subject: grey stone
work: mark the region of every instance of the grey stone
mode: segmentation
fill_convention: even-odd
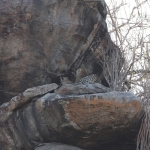
[[[15,97],[13,97],[9,103],[9,107],[8,105],[10,111],[11,111],[19,107],[20,107],[26,103],[27,103],[33,99],[34,97],[42,95],[52,91],[58,88],[58,85],[54,83],[53,84],[49,84],[41,86],[30,88],[28,89],[24,92]]]
[[[54,83],[52,84],[48,84],[41,86],[30,88],[24,91],[23,94],[24,97],[32,98],[36,96],[42,95],[46,93],[50,92],[58,88],[58,85]]]
[[[69,145],[73,145],[79,147],[83,149],[94,150],[104,149],[119,150],[128,150],[135,149],[136,145],[136,140],[139,130],[141,122],[144,112],[142,106],[139,99],[131,93],[121,92],[109,92],[105,93],[86,94],[80,95],[65,95],[53,93],[49,93],[33,100],[28,103],[16,108],[13,112],[8,109],[9,104],[3,104],[3,113],[6,114],[6,119],[2,119],[3,114],[0,114],[0,143],[4,149],[1,150],[17,150],[26,149],[31,150],[37,146],[41,143],[52,142],[56,142],[63,143]]]
[[[55,93],[60,94],[66,95],[77,94],[75,95],[87,94],[102,93],[109,92],[110,90],[110,89],[106,87],[101,84],[97,83],[91,84],[87,83],[89,84],[63,84],[59,89],[55,90]]]

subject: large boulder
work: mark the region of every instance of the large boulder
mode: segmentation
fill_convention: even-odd
[[[106,15],[106,11],[105,2],[102,0],[95,1],[71,0],[49,0],[51,1],[43,0],[1,0],[0,3],[0,51],[0,104],[9,100],[14,96],[28,88],[45,84],[55,82],[59,83],[59,79],[53,79],[48,77],[43,68],[46,68],[51,71],[57,73],[63,73],[69,70],[77,69],[82,63],[88,70],[90,74],[93,70],[93,66],[96,61],[90,55],[90,59],[83,62],[84,58],[91,53],[91,49],[96,48],[100,42],[95,42],[97,38],[103,39],[107,31],[107,26],[105,21]]]
[[[10,105],[11,101],[8,103],[3,104],[0,108],[0,142],[1,150],[17,150],[25,149],[31,150],[39,145],[43,143],[57,142],[71,145],[79,147],[83,149],[92,150],[121,150],[128,150],[135,149],[136,145],[136,141],[143,113],[142,105],[136,96],[128,92],[109,92],[105,93],[101,93],[78,95],[62,95],[55,93],[48,93],[42,96],[36,96],[21,105],[15,105],[16,107],[10,110]],[[19,104],[20,99],[16,99],[16,104]]]

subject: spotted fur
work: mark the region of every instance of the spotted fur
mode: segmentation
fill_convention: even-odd
[[[100,79],[97,74],[93,74],[88,76],[87,76],[81,79],[78,83],[79,84],[93,83],[100,81]]]

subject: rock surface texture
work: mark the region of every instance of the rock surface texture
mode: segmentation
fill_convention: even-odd
[[[98,83],[94,83],[96,84],[80,84],[74,85],[76,84],[72,85],[74,84],[67,84],[63,85],[59,88],[55,90],[55,93],[63,95],[73,95],[71,94],[75,95],[88,94],[98,93],[102,93],[109,92],[110,90],[110,89]]]
[[[105,20],[106,16],[106,11],[105,2],[102,0],[93,1],[73,0],[14,0],[0,0],[0,74],[0,103],[6,102],[12,97],[28,88],[54,82],[59,82],[59,79],[49,78],[43,68],[46,68],[51,71],[57,73],[61,73],[68,72],[71,80],[74,80],[71,76],[72,70],[80,68],[81,63],[87,69],[88,73],[93,72],[93,67],[95,64],[94,55],[91,50],[96,49],[100,43],[94,41],[99,38],[103,39],[107,33],[107,28]]]
[[[24,103],[19,99],[17,97],[15,103],[18,105],[14,105],[13,109],[10,109],[10,105],[13,101],[3,104],[0,108],[1,112],[0,117],[0,144],[1,150],[32,150],[39,145],[45,143],[56,142],[76,146],[82,149],[93,150],[131,150],[135,149],[136,145],[136,140],[140,125],[143,112],[142,106],[140,102],[137,97],[132,94],[128,92],[106,92],[108,93],[103,93],[71,95],[63,95],[55,93],[47,93],[42,96],[38,96],[34,95],[28,99]],[[88,88],[83,85],[82,90]],[[36,89],[41,88],[39,87],[35,88]],[[91,85],[86,85],[89,87]]]

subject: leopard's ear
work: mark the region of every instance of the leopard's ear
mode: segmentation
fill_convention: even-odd
[[[78,70],[77,68],[76,75],[76,83],[80,81],[83,77],[87,76],[87,72],[85,68],[79,68]]]

